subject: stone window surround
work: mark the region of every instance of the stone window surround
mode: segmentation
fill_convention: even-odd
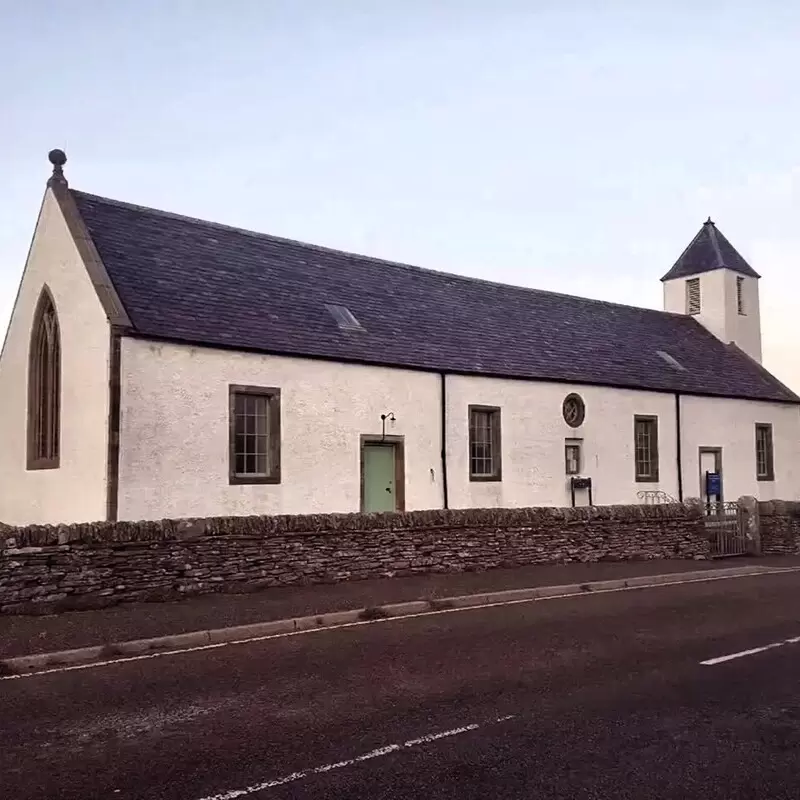
[[[55,302],[48,286],[44,284],[36,305],[31,330],[28,365],[27,470],[57,469],[60,465],[61,369],[61,353],[60,330]]]
[[[762,482],[775,481],[774,464],[774,455],[773,432],[772,423],[755,423],[755,430],[756,477],[758,481]]]
[[[468,458],[469,480],[473,482],[497,482],[502,480],[502,456],[501,433],[501,408],[496,406],[478,405],[468,405]],[[473,458],[472,454],[474,439],[474,433],[473,418],[476,413],[488,415],[490,428],[490,440],[492,468],[492,473],[477,473],[473,471],[472,464]]]
[[[659,483],[659,461],[658,438],[658,417],[653,415],[634,415],[634,465],[636,482]],[[637,455],[637,441],[641,425],[645,425],[649,428],[650,444],[649,454],[650,462],[647,474],[639,468],[639,459]]]
[[[580,475],[583,465],[583,438],[567,438],[565,441],[565,475]],[[576,464],[576,469],[572,470],[570,467],[571,460],[570,455],[570,450],[575,451],[575,456],[574,460]]]
[[[562,415],[566,424],[572,428],[578,428],[585,422],[586,408],[585,403],[582,397],[578,394],[573,392],[566,396],[562,404]]]
[[[279,484],[281,480],[281,419],[280,388],[230,384],[229,389],[229,484]],[[236,411],[235,407],[236,397],[241,395],[251,395],[267,398],[268,403],[267,430],[268,463],[271,470],[269,475],[256,475],[240,474],[236,472]]]

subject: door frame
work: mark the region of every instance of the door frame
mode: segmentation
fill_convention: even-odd
[[[701,490],[700,495],[704,508],[708,508],[708,499],[705,493],[705,489],[704,472],[702,464],[702,458],[703,454],[711,454],[715,456],[715,470],[720,474],[721,484],[721,492],[717,502],[721,505],[724,501],[725,489],[723,467],[723,447],[716,447],[700,446],[698,449],[698,470]]]
[[[360,439],[359,456],[360,460],[360,511],[364,514],[365,496],[365,446],[382,446],[393,447],[394,453],[395,511],[400,512],[405,511],[405,472],[404,435],[381,435],[361,434]]]

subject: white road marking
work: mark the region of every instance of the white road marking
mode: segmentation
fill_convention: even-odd
[[[709,666],[760,653],[772,649],[784,646],[788,644],[794,644],[800,642],[800,636],[790,638],[777,642],[723,656],[710,659],[700,662],[700,664]]]
[[[254,794],[261,791],[305,779],[313,776],[356,765],[359,763],[425,744],[501,723],[513,719],[515,715],[508,715],[482,723],[476,723],[444,731],[429,734],[400,743],[389,744],[353,758],[292,773],[282,777],[204,797],[199,800],[232,800]]]
[[[432,742],[442,738],[470,731],[481,727],[477,724],[472,724],[461,728],[443,732],[428,734],[419,738],[407,741],[404,746],[409,747],[416,746],[420,744]],[[494,722],[501,722],[512,717],[505,717],[499,718]]]
[[[69,665],[20,674],[0,676],[0,681],[38,678],[47,675],[86,669],[94,669],[136,661],[180,655],[226,647],[292,637],[325,633],[360,626],[399,622],[411,619],[448,614],[479,611],[485,609],[572,598],[588,598],[603,594],[645,590],[672,586],[711,582],[748,577],[756,577],[800,571],[800,568],[779,568],[774,570],[749,573],[745,575],[727,575],[685,580],[680,580],[645,586],[633,586],[610,589],[600,589],[584,592],[511,600],[457,608],[433,610],[372,620],[359,621],[302,630],[267,635],[211,644],[124,657],[109,660]]]

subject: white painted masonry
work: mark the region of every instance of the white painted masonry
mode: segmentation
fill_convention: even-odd
[[[682,456],[685,496],[699,496],[700,476],[699,447],[722,447],[723,499],[734,500],[743,495],[750,495],[762,500],[782,499],[789,500],[800,499],[800,410],[797,405],[729,399],[683,396],[681,400],[682,416]],[[775,481],[757,481],[756,476],[755,449],[755,426],[758,422],[772,424],[775,473]]]
[[[109,326],[104,312],[52,191],[46,191],[0,361],[0,520],[9,524],[58,523],[104,519],[106,515]],[[45,284],[49,287],[57,310],[61,340],[61,430],[60,467],[53,470],[26,470],[28,361],[32,322],[37,302]]]
[[[668,394],[602,387],[470,377],[450,376],[448,380],[448,479],[451,507],[561,506],[570,504],[569,478],[565,473],[565,438],[583,438],[583,474],[593,479],[593,502],[599,505],[640,502],[636,493],[641,490],[662,490],[677,497],[676,447],[674,397]],[[470,482],[468,472],[468,404],[482,404],[502,407],[502,482]],[[656,483],[636,483],[633,454],[635,415],[653,415],[659,418],[660,481]],[[571,428],[562,419],[562,402],[571,391],[580,394],[586,404],[586,417],[580,428]],[[585,505],[587,497],[579,495],[577,500]]]
[[[360,435],[381,433],[380,414],[394,412],[396,420],[386,433],[405,436],[405,505],[408,510],[443,507],[438,374],[226,351],[126,339],[122,342],[122,378],[120,519],[137,519],[190,516],[359,511],[360,505]],[[595,504],[638,503],[637,492],[656,488],[678,497],[675,394],[599,387],[449,375],[447,379],[447,457],[449,505],[453,508],[484,507],[564,506],[571,502],[564,458],[565,438],[583,438],[584,475],[592,478]],[[681,400],[684,497],[700,496],[698,447],[722,447],[725,496],[732,500],[746,493],[764,499],[798,497],[800,454],[800,414],[794,405],[682,396]],[[273,386],[281,388],[282,482],[276,485],[228,485],[229,417],[228,384]],[[472,404],[500,406],[502,418],[502,481],[470,482],[468,467],[468,406]],[[658,416],[659,483],[640,483],[634,479],[634,415]],[[755,473],[755,422],[772,422],[775,444],[775,482],[758,482]],[[575,391],[586,401],[586,418],[580,428],[567,427],[561,412],[563,398]]]
[[[360,507],[360,435],[381,435],[381,413],[394,412],[396,422],[387,424],[386,434],[404,436],[406,510],[442,507],[442,492],[439,423],[440,382],[436,374],[155,343],[127,338],[122,340],[122,371],[119,518],[144,519],[168,517],[358,511]],[[230,383],[281,388],[281,484],[229,485],[229,387]]]

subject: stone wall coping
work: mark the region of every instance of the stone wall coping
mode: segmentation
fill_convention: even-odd
[[[758,503],[758,508],[760,516],[782,516],[800,518],[800,501],[793,501],[773,500],[771,501],[762,501]]]
[[[213,537],[260,539],[285,535],[299,536],[344,533],[371,535],[382,532],[425,531],[478,527],[521,528],[545,522],[560,522],[566,525],[623,521],[628,522],[670,519],[689,519],[698,517],[703,513],[696,505],[674,503],[655,505],[619,505],[570,508],[540,507],[509,509],[459,509],[367,514],[363,513],[195,518],[155,521],[78,523],[67,525],[34,525],[17,527],[0,524],[0,553],[28,548],[58,545],[111,545],[155,543]]]

